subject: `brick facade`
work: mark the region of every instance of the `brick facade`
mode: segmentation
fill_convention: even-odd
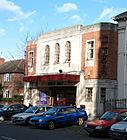
[[[27,45],[26,49],[26,53],[25,64],[25,74],[28,75],[34,75],[36,72],[36,42],[29,42]],[[28,59],[29,55],[28,57],[29,53],[30,52],[33,51],[34,53],[34,59],[33,68],[30,72],[29,69],[28,63],[29,57]]]
[[[113,29],[115,30],[101,30],[101,28],[100,27],[99,31],[94,30],[96,31],[87,32],[83,33],[82,38],[82,70],[86,71],[85,72],[84,75],[85,75],[85,79],[105,79],[116,80],[117,78],[117,55],[118,43],[117,30]],[[85,62],[86,46],[86,42],[87,40],[91,40],[94,39],[95,41],[95,49],[94,62],[94,66],[85,66]],[[102,52],[103,49],[105,49],[106,51],[105,57],[104,54]],[[111,26],[113,25],[108,25]]]

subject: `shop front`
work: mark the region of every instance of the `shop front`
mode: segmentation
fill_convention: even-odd
[[[37,93],[38,91],[39,100],[37,104],[50,105],[54,106],[59,105],[75,105],[76,103],[76,87],[75,85],[79,82],[80,78],[80,76],[79,75],[65,74],[56,74],[56,75],[32,76],[25,76],[24,78],[24,82],[31,83],[28,85],[34,85],[34,87],[32,86],[30,86],[31,90],[36,88]],[[31,99],[34,100],[34,99],[35,98]],[[32,95],[31,97],[33,97]]]

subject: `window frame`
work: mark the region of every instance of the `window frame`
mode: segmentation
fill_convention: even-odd
[[[105,102],[106,98],[106,88],[105,87],[101,87],[100,90],[100,102]],[[105,97],[102,96],[103,94],[104,96]],[[105,91],[102,91],[103,90]]]
[[[47,65],[49,64],[50,60],[50,49],[49,45],[46,45],[45,48],[44,60],[44,64]]]
[[[68,63],[71,61],[71,45],[70,41],[67,41],[65,45],[65,62]]]
[[[94,60],[94,55],[95,55],[95,39],[89,40],[86,41],[86,59],[87,61]],[[92,43],[93,45],[90,46],[89,44]],[[92,57],[91,57],[91,54],[92,54]],[[92,42],[93,42],[93,43]]]
[[[29,51],[28,56],[28,67],[31,67],[29,68],[33,67],[34,63],[34,51]]]
[[[86,87],[85,90],[85,101],[88,102],[92,102],[93,92],[93,88],[91,87]],[[89,95],[90,94],[92,95]]]
[[[9,82],[11,78],[11,74],[10,73],[6,73],[5,75],[4,73],[4,82]]]
[[[61,44],[57,43],[56,42],[55,47],[54,60],[54,64],[59,64],[60,60],[60,45]]]

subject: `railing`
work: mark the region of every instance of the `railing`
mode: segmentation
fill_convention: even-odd
[[[106,110],[119,109],[127,109],[127,99],[112,99],[105,101],[104,104],[105,112]]]

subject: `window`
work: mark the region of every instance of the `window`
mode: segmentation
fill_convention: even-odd
[[[32,51],[33,52],[29,52],[28,59],[28,65],[29,67],[33,67],[34,61],[34,52]]]
[[[54,63],[57,64],[59,63],[59,59],[60,51],[60,45],[57,43],[56,42],[55,49],[55,58]]]
[[[45,62],[43,63],[48,64],[49,64],[50,53],[50,49],[48,45],[45,47]]]
[[[94,58],[94,41],[87,41],[87,55],[86,53],[87,57],[87,60],[90,60]]]
[[[71,45],[69,41],[67,41],[65,47],[65,62],[70,62],[71,56]]]
[[[101,88],[100,95],[100,101],[103,102],[105,101],[106,97],[106,88]]]
[[[86,88],[85,93],[85,101],[90,102],[92,101],[92,96],[93,88]]]
[[[10,81],[11,75],[8,73],[7,72],[4,76],[4,81]]]
[[[5,98],[9,98],[9,90],[5,90]]]

